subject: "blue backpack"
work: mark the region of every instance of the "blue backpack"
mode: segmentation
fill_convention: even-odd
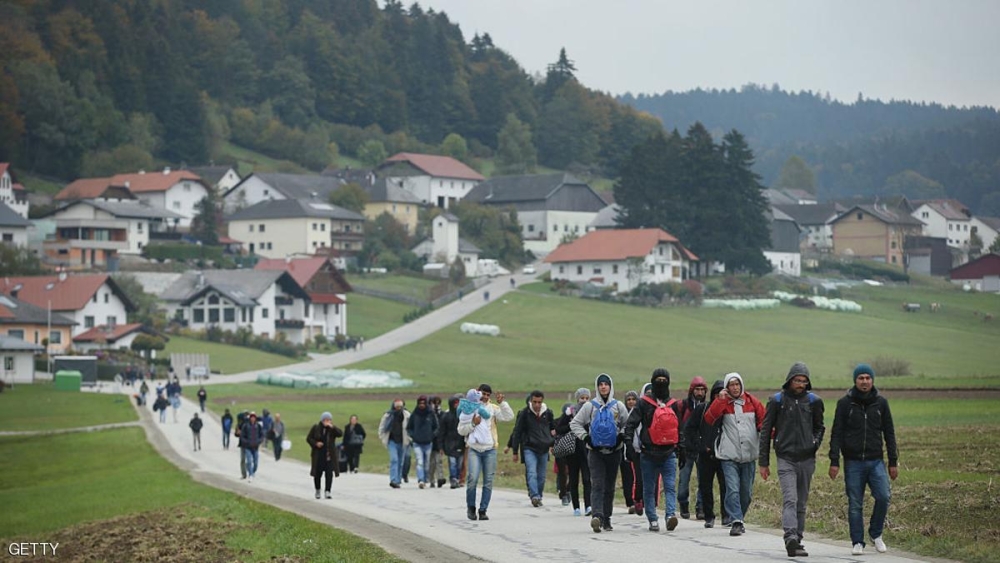
[[[613,399],[603,405],[595,399],[591,401],[595,412],[594,412],[590,426],[589,432],[592,446],[599,448],[612,448],[617,446],[618,427],[614,417],[617,401]]]

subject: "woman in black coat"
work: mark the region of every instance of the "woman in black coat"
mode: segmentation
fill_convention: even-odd
[[[356,473],[359,465],[360,455],[363,449],[363,444],[366,437],[366,433],[362,425],[358,421],[357,415],[352,415],[349,420],[349,423],[345,429],[343,441],[345,451],[347,456],[348,470],[352,473]]]
[[[332,415],[328,412],[324,412],[321,416],[321,421],[312,427],[306,439],[310,446],[312,463],[310,473],[314,480],[315,492],[315,498],[320,499],[320,488],[321,476],[325,476],[325,498],[330,500],[331,496],[332,479],[334,474],[339,478],[339,457],[336,445],[336,439],[343,436],[343,432],[337,427],[332,424]]]

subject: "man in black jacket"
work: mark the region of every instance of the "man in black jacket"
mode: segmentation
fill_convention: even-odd
[[[683,434],[686,451],[696,450],[699,452],[698,479],[704,514],[704,528],[713,528],[715,520],[713,489],[714,485],[713,481],[717,481],[719,486],[720,510],[723,518],[722,523],[727,527],[730,523],[725,513],[724,502],[726,492],[725,481],[720,462],[715,456],[714,444],[718,427],[704,422],[704,414],[708,407],[724,388],[724,380],[716,380],[712,386],[708,400],[697,405],[685,424]],[[717,424],[721,425],[721,419]]]
[[[259,448],[264,439],[264,433],[262,425],[258,422],[256,413],[251,411],[248,416],[247,420],[242,426],[240,430],[240,439],[239,444],[241,448],[245,465],[248,482],[252,482],[254,478],[258,465],[259,457]]]
[[[545,484],[549,451],[554,443],[555,425],[552,413],[544,402],[544,394],[539,390],[535,390],[530,393],[528,407],[523,409],[516,422],[512,437],[515,460],[520,449],[524,461],[526,483],[529,497],[533,507],[542,507],[542,498]]]
[[[465,440],[458,432],[458,406],[462,395],[453,395],[448,402],[449,410],[442,416],[438,436],[442,454],[448,457],[450,484],[450,489],[458,489],[461,476],[462,462],[464,457],[465,445]]]
[[[862,555],[864,548],[863,511],[864,489],[868,486],[875,501],[868,531],[878,552],[883,553],[887,551],[882,535],[890,498],[890,479],[895,480],[898,475],[898,452],[893,421],[887,400],[879,394],[873,383],[875,373],[869,364],[859,364],[854,371],[854,386],[837,404],[830,442],[830,478],[835,480],[839,472],[840,457],[843,453],[845,467],[844,476],[849,505],[848,515],[853,555]],[[883,460],[883,443],[888,460],[888,475]]]
[[[811,392],[809,368],[804,363],[798,362],[791,366],[781,391],[770,398],[760,432],[760,442],[758,463],[760,476],[766,481],[770,474],[770,448],[772,437],[778,466],[778,477],[783,497],[782,522],[785,546],[789,557],[808,556],[801,542],[805,528],[806,508],[811,480],[815,470],[815,456],[825,433],[823,400]]]

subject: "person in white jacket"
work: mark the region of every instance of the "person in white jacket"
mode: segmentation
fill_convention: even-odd
[[[497,447],[499,443],[496,422],[507,422],[514,419],[514,413],[504,398],[503,392],[496,395],[497,403],[491,403],[492,389],[488,384],[481,384],[478,389],[470,389],[460,407],[458,430],[459,434],[466,437],[468,456],[466,486],[467,515],[470,520],[489,520],[487,515],[497,463]],[[476,501],[476,490],[481,475],[483,479],[482,493],[477,516]]]

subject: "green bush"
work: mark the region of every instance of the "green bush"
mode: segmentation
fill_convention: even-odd
[[[879,356],[865,362],[872,367],[877,376],[906,376],[912,374],[910,362],[904,359],[887,356]],[[853,362],[848,366],[852,371],[858,362]]]
[[[911,277],[896,266],[874,262],[858,260],[841,261],[837,260],[823,260],[820,264],[820,270],[835,271],[839,272],[845,276],[860,279],[886,279],[899,282],[909,282]]]
[[[161,261],[169,259],[175,261],[200,260],[203,265],[205,260],[220,262],[223,260],[222,247],[180,243],[165,243],[161,244],[153,244],[146,246],[143,250],[143,256],[149,259]]]

